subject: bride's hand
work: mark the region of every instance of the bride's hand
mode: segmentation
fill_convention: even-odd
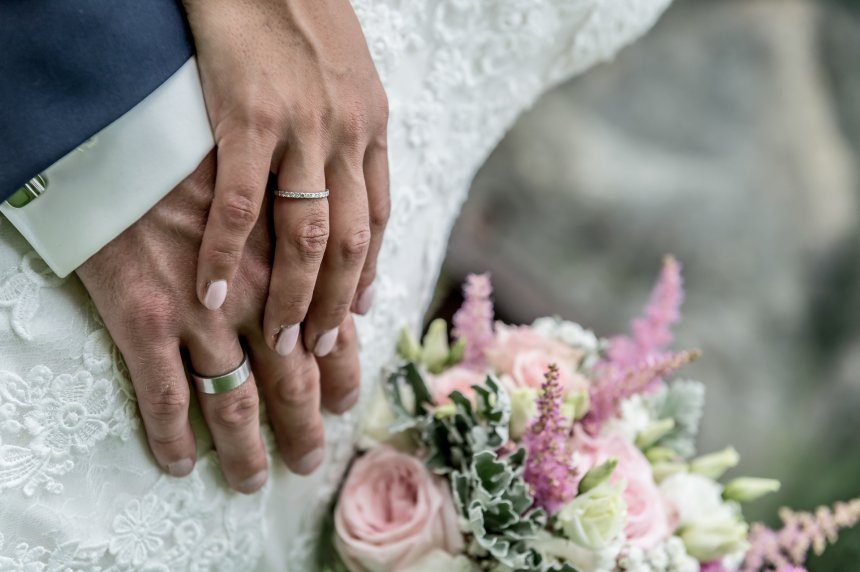
[[[282,355],[290,354],[302,324],[304,342],[318,357],[330,351],[338,326],[349,312],[365,313],[372,303],[376,261],[389,209],[387,142],[387,101],[359,24],[348,0],[184,0],[194,38],[206,105],[217,144],[218,165],[214,199],[202,243],[197,274],[197,292],[201,303],[217,309],[236,287],[234,280],[243,248],[264,201],[269,170],[277,174],[278,189],[295,192],[332,191],[329,199],[274,199],[275,254],[264,323],[267,345]]]
[[[210,311],[197,304],[194,277],[186,271],[195,265],[213,193],[215,166],[212,153],[199,168],[147,214],[77,270],[129,367],[149,443],[157,462],[175,477],[191,473],[197,455],[189,418],[190,391],[180,352],[187,352],[191,367],[201,375],[217,375],[232,369],[243,360],[242,337],[284,460],[295,473],[308,474],[321,463],[324,434],[319,402],[339,414],[357,402],[359,375],[357,341],[350,316],[343,322],[333,350],[325,358],[314,358],[300,342],[288,358],[273,353],[266,345],[260,327],[271,268],[271,230],[267,211],[250,233],[234,282],[237,293],[219,311]],[[253,378],[234,390],[216,395],[198,393],[202,413],[212,435],[225,476],[232,487],[247,494],[260,488],[267,478],[267,460],[260,434],[258,389]]]

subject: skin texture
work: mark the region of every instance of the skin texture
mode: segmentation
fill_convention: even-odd
[[[234,489],[248,494],[261,488],[267,479],[267,462],[259,428],[259,394],[266,400],[268,417],[276,436],[280,452],[290,469],[305,475],[321,463],[324,436],[320,405],[339,414],[357,402],[359,381],[358,348],[352,320],[348,314],[340,324],[339,334],[332,350],[324,357],[315,357],[299,342],[289,356],[283,357],[271,351],[260,328],[271,271],[272,242],[271,207],[267,201],[246,242],[233,281],[234,293],[219,310],[211,311],[197,303],[194,275],[187,270],[195,266],[213,198],[216,167],[214,152],[202,162],[198,169],[134,225],[80,267],[78,272],[128,365],[151,449],[158,463],[175,477],[190,474],[196,458],[195,442],[188,416],[191,390],[183,366],[182,355],[186,355],[190,366],[201,375],[214,376],[233,369],[242,360],[242,346],[246,347],[254,373],[251,381],[230,392],[214,396],[197,394],[204,418],[211,431],[225,477]]]
[[[276,173],[278,188],[297,192],[331,189],[330,199],[275,199],[273,212],[275,244],[274,261],[264,319],[265,342],[273,351],[288,355],[300,328],[306,347],[319,356],[327,353],[337,334],[333,332],[351,311],[364,314],[372,304],[376,261],[389,211],[389,185],[387,143],[388,103],[359,24],[348,0],[183,0],[194,37],[206,105],[217,144],[218,161],[214,198],[200,250],[196,287],[199,301],[210,308],[238,296],[243,284],[236,279],[244,245],[266,199],[266,183],[270,173]]]

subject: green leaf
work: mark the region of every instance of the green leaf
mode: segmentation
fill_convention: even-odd
[[[688,380],[678,380],[671,383],[653,396],[650,401],[651,408],[656,419],[673,419],[675,426],[655,443],[658,445],[672,449],[685,458],[689,458],[695,455],[695,440],[704,408],[705,396],[704,385],[700,382]]]

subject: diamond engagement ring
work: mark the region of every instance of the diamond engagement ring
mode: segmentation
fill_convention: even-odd
[[[330,190],[326,189],[320,192],[296,192],[285,190],[276,189],[274,192],[275,196],[280,198],[295,199],[321,199],[326,198],[330,195]]]
[[[200,375],[192,371],[191,374],[199,391],[208,394],[218,394],[228,392],[244,384],[250,378],[251,372],[248,362],[247,353],[243,352],[242,362],[234,369],[224,374],[212,377],[208,377]]]

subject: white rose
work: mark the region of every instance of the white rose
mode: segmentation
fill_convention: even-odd
[[[557,515],[558,522],[567,538],[587,549],[596,550],[604,549],[617,538],[626,525],[627,507],[622,497],[624,483],[609,484],[605,483],[589,491],[576,497],[562,508]]]

